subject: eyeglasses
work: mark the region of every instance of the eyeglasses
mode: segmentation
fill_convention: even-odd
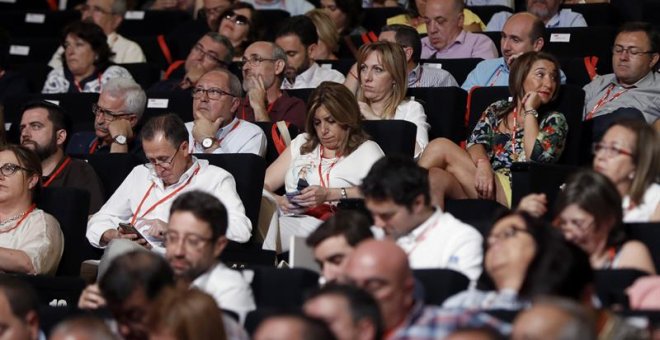
[[[201,99],[205,93],[210,100],[219,100],[224,96],[237,97],[219,88],[212,87],[208,89],[204,89],[200,87],[192,88],[192,94],[193,98],[197,99]]]
[[[626,155],[632,157],[634,156],[632,152],[623,149],[612,145],[608,145],[601,143],[594,143],[592,146],[592,151],[594,155],[602,151],[606,157],[611,158],[620,155]]]
[[[0,167],[0,173],[5,177],[10,176],[14,174],[19,170],[22,170],[28,172],[32,172],[31,170],[16,164],[12,163],[6,163]]]
[[[168,157],[148,158],[148,163],[145,163],[144,166],[151,170],[154,170],[156,166],[159,166],[164,169],[170,169],[172,166],[176,156],[181,147],[181,145],[178,146],[174,154],[170,157]]]
[[[165,242],[166,246],[169,245],[178,244],[182,238],[184,246],[185,245],[187,249],[193,249],[197,250],[204,246],[205,243],[210,241],[212,238],[206,238],[193,234],[185,234],[183,238],[180,237],[178,233],[169,231],[165,235]]]
[[[113,112],[113,111],[101,108],[98,104],[94,103],[93,105],[92,103],[92,114],[96,117],[100,115],[103,115],[103,119],[107,122],[111,122],[117,119],[120,119],[132,114],[133,113],[117,112]]]
[[[499,232],[490,234],[487,239],[489,245],[501,240],[505,239],[509,239],[514,237],[520,232],[529,233],[529,231],[525,229],[511,226],[511,227]]]
[[[85,4],[80,7],[81,12],[85,12],[89,11],[93,12],[98,13],[109,15],[115,14],[110,10],[106,10],[98,6],[90,6],[86,4]]]
[[[272,62],[276,61],[277,59],[268,58],[264,58],[260,56],[253,55],[248,58],[244,57],[241,58],[241,66],[243,67],[246,65],[251,65],[257,67],[263,62],[265,61]]]
[[[240,26],[245,25],[250,25],[250,19],[243,15],[237,14],[233,11],[230,10],[225,13],[223,18],[227,20],[233,21],[235,24]]]
[[[201,44],[197,43],[194,47],[193,45],[192,51],[200,54],[205,58],[210,61],[215,62],[224,67],[226,67],[227,63],[211,53],[210,51],[206,51]]]
[[[639,56],[643,54],[652,54],[656,52],[651,51],[642,51],[638,48],[634,47],[630,47],[624,48],[623,46],[619,45],[615,45],[612,49],[613,54],[619,55],[625,53],[623,52],[627,52],[630,56],[635,57]]]

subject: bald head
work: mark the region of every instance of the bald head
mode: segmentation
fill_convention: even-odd
[[[530,339],[573,339],[596,340],[595,324],[592,318],[581,305],[576,302],[556,297],[548,297],[535,302],[531,308],[519,314],[514,323],[511,339],[517,340]]]
[[[413,304],[413,295],[414,281],[406,253],[391,240],[368,240],[360,243],[349,257],[346,269],[345,280],[352,283],[368,291],[378,302],[385,325],[386,330],[393,328],[406,317]]]
[[[508,19],[503,27],[501,34],[501,51],[504,58],[508,64],[516,57],[524,53],[532,51],[540,51],[544,45],[545,27],[542,21],[536,16],[527,12],[522,12],[513,15]]]

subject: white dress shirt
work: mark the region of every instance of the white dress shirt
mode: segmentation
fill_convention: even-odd
[[[285,78],[281,86],[282,89],[292,89],[315,88],[325,81],[331,81],[343,84],[345,77],[339,72],[335,70],[321,67],[314,61],[307,70],[296,76],[293,85]]]
[[[107,37],[107,41],[110,48],[114,55],[109,59],[116,64],[133,63],[142,63],[147,61],[141,48],[137,43],[122,36],[115,32],[111,32]],[[60,46],[53,55],[47,65],[55,69],[62,68],[62,61],[64,49]]]
[[[199,160],[193,157],[193,164],[180,178],[178,182],[165,188],[161,179],[157,177],[155,173],[143,165],[136,166],[102,208],[89,220],[86,235],[89,241],[93,246],[101,248],[100,242],[102,234],[108,230],[115,229],[120,222],[130,222],[138,206],[153,183],[153,188],[146,198],[136,221],[144,219],[157,219],[167,222],[169,218],[169,210],[176,196],[164,201],[145,215],[148,210],[157,202],[182,186],[187,185],[178,194],[194,190],[200,190],[213,195],[221,201],[228,211],[229,223],[226,235],[229,240],[240,242],[246,242],[250,239],[252,227],[250,220],[246,217],[244,207],[236,191],[236,185],[233,176],[223,169],[209,164],[207,160]],[[192,175],[189,185],[185,184]],[[194,173],[199,166],[198,174]]]
[[[232,311],[238,314],[242,324],[248,312],[256,309],[256,306],[250,284],[245,280],[240,272],[227,267],[222,263],[218,263],[193,281],[192,286],[201,290],[212,296],[216,301],[220,308]]]
[[[407,234],[398,238],[396,242],[408,255],[410,267],[414,269],[443,268],[454,270],[462,273],[473,281],[477,280],[482,270],[482,262],[483,254],[482,243],[483,239],[480,233],[471,226],[462,222],[454,217],[449,213],[445,213],[437,208],[430,218]]]
[[[263,130],[258,126],[247,121],[235,118],[228,125],[218,130],[215,136],[216,140],[221,140],[220,146],[212,152],[215,154],[234,153],[252,153],[262,157],[265,156],[267,140]],[[201,144],[194,140],[192,133],[194,122],[189,122],[185,124],[189,134],[189,139],[192,153],[204,153],[205,151]]]

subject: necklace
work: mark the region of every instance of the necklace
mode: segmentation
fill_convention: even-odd
[[[0,226],[3,226],[18,219],[17,223],[10,227],[0,229],[0,233],[5,233],[15,229],[19,227],[26,217],[36,208],[36,204],[33,203],[26,211],[20,214],[15,216],[8,219],[3,222],[0,222]]]
[[[8,218],[4,220],[0,220],[0,226],[3,226],[16,220],[23,216],[26,213],[24,212],[21,213],[16,215]]]

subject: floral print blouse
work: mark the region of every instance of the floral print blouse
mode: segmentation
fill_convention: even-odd
[[[468,148],[476,144],[483,145],[489,157],[493,170],[503,172],[510,176],[508,171],[515,159],[513,151],[521,157],[516,161],[526,162],[523,146],[524,130],[519,130],[516,135],[515,149],[514,151],[510,133],[498,131],[502,120],[495,115],[509,105],[506,100],[501,100],[490,105],[482,115],[468,140]],[[536,139],[531,156],[531,161],[545,163],[555,163],[559,158],[564,148],[568,129],[566,119],[562,113],[553,111],[545,114],[539,124],[539,133]]]

